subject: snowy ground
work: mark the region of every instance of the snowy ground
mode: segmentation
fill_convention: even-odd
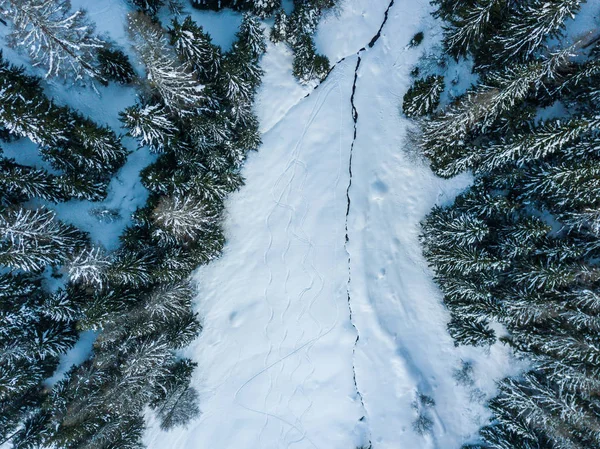
[[[202,336],[184,353],[200,363],[193,382],[201,394],[203,415],[186,428],[161,433],[151,416],[145,440],[151,449],[173,448],[268,449],[290,448],[351,449],[371,442],[374,449],[458,448],[487,418],[482,402],[494,392],[494,380],[506,375],[512,363],[505,348],[498,345],[487,351],[454,347],[445,329],[448,317],[418,244],[418,223],[434,204],[449,202],[470,180],[464,177],[446,182],[436,178],[410,148],[406,135],[408,123],[397,110],[410,81],[409,72],[424,50],[433,46],[439,36],[439,25],[430,18],[428,0],[398,0],[390,7],[388,20],[375,46],[363,50],[379,30],[390,0],[345,0],[339,12],[329,15],[319,28],[316,44],[334,61],[344,58],[317,89],[299,87],[291,78],[291,54],[282,46],[270,46],[262,64],[266,73],[257,105],[265,140],[259,152],[250,156],[244,171],[246,186],[228,200],[226,228],[228,239],[223,258],[197,271],[200,293],[196,304],[205,326]],[[432,434],[421,436],[411,426],[418,413],[412,406],[418,392],[432,397],[437,404],[426,412],[434,422]],[[458,386],[453,374],[462,360],[474,362],[473,386]],[[416,31],[425,31],[425,42],[415,50],[406,46]]]

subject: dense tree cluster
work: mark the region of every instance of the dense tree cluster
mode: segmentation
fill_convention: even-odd
[[[90,244],[88,236],[71,225],[61,222],[49,208],[31,206],[31,200],[64,201],[73,198],[96,200],[104,198],[109,179],[125,161],[127,154],[115,133],[66,107],[58,106],[44,95],[38,79],[5,62],[0,62],[0,121],[6,138],[27,138],[39,145],[42,156],[55,169],[52,173],[0,157],[0,265],[5,269],[0,276],[0,444],[9,441],[14,448],[140,448],[146,407],[153,409],[165,430],[185,423],[199,414],[196,391],[189,384],[195,364],[175,352],[189,344],[201,331],[200,319],[191,307],[195,289],[189,278],[194,268],[217,257],[225,240],[220,225],[225,196],[242,185],[240,170],[248,152],[260,146],[260,136],[252,105],[262,74],[258,61],[265,50],[264,30],[255,16],[245,14],[233,48],[225,54],[191,18],[174,19],[167,29],[141,10],[128,16],[128,26],[133,46],[147,73],[141,82],[139,102],[121,112],[123,127],[140,143],[159,155],[155,162],[141,172],[142,181],[151,193],[146,204],[135,212],[132,224],[123,232],[120,248],[109,253]],[[51,388],[42,384],[56,368],[59,356],[74,345],[79,331],[94,331],[97,335],[90,358],[79,366],[75,366]],[[105,47],[97,53],[104,75],[122,83],[130,82],[135,74],[121,51]],[[48,274],[63,278],[58,289],[49,287]]]
[[[15,195],[20,191],[22,195],[27,195],[27,190],[35,189],[29,196],[39,196],[52,201],[59,201],[73,198],[93,200],[105,198],[110,177],[125,163],[127,152],[114,132],[107,127],[98,125],[88,118],[67,107],[57,105],[44,94],[39,78],[27,74],[23,68],[12,65],[5,61],[0,53],[0,126],[11,136],[27,138],[38,145],[42,158],[49,162],[62,175],[51,175],[43,170],[35,170],[21,167],[10,161],[3,161],[8,170],[2,176],[10,176],[14,184],[11,188]],[[18,176],[27,172],[27,176]]]
[[[281,6],[281,0],[190,0],[193,7],[200,9],[217,10],[224,8],[230,8],[239,11],[250,12],[260,18],[265,18],[273,15]]]
[[[68,280],[62,288],[49,288],[47,273],[63,271],[83,254],[92,250],[88,236],[73,226],[59,220],[53,211],[38,204],[80,199],[95,200],[104,199],[109,179],[125,161],[127,154],[118,137],[110,130],[66,107],[57,105],[44,95],[39,78],[27,75],[23,69],[7,63],[0,55],[0,124],[4,130],[4,140],[28,139],[39,146],[41,154],[55,169],[54,174],[43,169],[20,164],[12,159],[0,156],[0,443],[20,441],[23,422],[35,416],[44,402],[47,392],[42,384],[55,370],[60,356],[72,347],[77,338],[77,326],[84,313],[84,298]],[[18,443],[14,447],[31,447]]]
[[[313,36],[316,31],[320,19],[324,11],[335,6],[337,2],[336,0],[294,0],[294,10],[289,16],[281,9],[275,14],[275,22],[270,37],[273,42],[286,42],[294,52],[293,75],[302,83],[307,83],[313,80],[323,80],[330,70],[330,63],[327,57],[316,52]]]
[[[451,56],[472,56],[481,81],[441,111],[428,116],[422,123],[422,148],[436,174],[446,178],[468,170],[475,174],[474,185],[447,207],[435,209],[423,222],[424,253],[434,270],[452,318],[447,328],[457,344],[490,345],[499,339],[532,362],[531,372],[499,382],[499,395],[489,402],[494,418],[480,433],[480,441],[467,447],[488,449],[585,448],[600,447],[600,400],[598,394],[600,368],[599,331],[600,319],[599,220],[600,174],[598,102],[600,75],[600,46],[588,36],[564,46],[547,47],[549,39],[562,36],[565,20],[576,13],[581,2],[569,0],[487,1],[438,0],[438,14],[447,21],[445,48]],[[405,101],[416,112],[431,112],[429,94],[417,105],[414,92],[426,92],[427,86],[420,80]],[[497,322],[506,330],[497,334]]]
[[[119,76],[117,80],[128,82],[133,78],[133,71],[129,62],[122,52],[115,50],[111,53],[111,45],[96,35],[94,25],[83,10],[72,11],[70,0],[0,0],[0,17],[10,22],[11,31],[8,37],[8,44],[12,47],[26,50],[34,66],[40,66],[46,69],[46,77],[59,76],[77,81],[87,78],[95,79],[103,84],[115,78],[115,73],[107,68],[108,61],[121,67],[120,71],[126,70],[129,74],[125,77]]]
[[[336,6],[337,0],[294,0],[294,11],[288,16],[283,9],[280,0],[190,0],[193,7],[200,9],[217,10],[229,8],[239,11],[248,11],[260,18],[265,18],[274,16],[275,20],[270,36],[271,40],[276,43],[285,42],[294,52],[293,74],[301,83],[305,84],[315,80],[323,80],[330,70],[330,63],[327,57],[317,53],[313,37],[320,19],[325,10]]]

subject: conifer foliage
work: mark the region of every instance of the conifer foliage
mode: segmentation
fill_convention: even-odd
[[[95,64],[96,52],[107,44],[94,35],[94,26],[87,18],[83,10],[71,11],[71,5],[69,0],[3,0],[0,4],[0,10],[3,16],[11,21],[13,26],[12,32],[9,37],[12,46],[26,49],[34,65],[40,65],[46,68],[48,77],[60,75],[80,79],[85,76],[103,79]]]
[[[330,63],[327,57],[316,52],[313,37],[320,19],[326,10],[336,5],[336,0],[294,0],[294,11],[289,16],[281,9],[275,14],[275,22],[270,37],[274,43],[283,42],[287,43],[294,52],[293,74],[301,83],[305,84],[315,80],[323,80],[330,71]]]
[[[41,155],[57,170],[63,173],[59,176],[44,175],[51,185],[52,194],[48,189],[46,194],[57,200],[74,198],[97,200],[104,198],[110,177],[125,163],[127,152],[114,132],[105,126],[100,126],[88,118],[67,107],[57,105],[43,94],[40,79],[26,74],[23,68],[14,66],[5,61],[0,53],[0,123],[12,136],[27,138],[39,146]]]
[[[141,448],[145,408],[152,408],[165,430],[186,423],[201,413],[197,393],[189,384],[195,364],[175,353],[190,343],[202,329],[198,315],[191,309],[195,290],[189,278],[194,268],[219,256],[224,240],[220,225],[224,197],[243,183],[239,171],[247,153],[260,145],[257,120],[251,106],[262,75],[258,61],[265,50],[264,31],[256,17],[245,14],[234,47],[224,54],[192,19],[174,20],[168,30],[139,10],[128,17],[133,45],[146,69],[139,103],[125,109],[121,115],[123,125],[138,142],[159,154],[157,161],[142,171],[142,181],[150,192],[148,202],[134,213],[133,222],[122,235],[122,246],[111,254],[90,245],[87,237],[43,209],[10,208],[0,215],[0,262],[25,274],[0,279],[4,283],[23,284],[26,273],[42,271],[46,266],[61,266],[68,280],[63,289],[46,297],[46,308],[34,309],[49,329],[37,347],[36,360],[53,357],[73,344],[75,330],[89,330],[97,333],[92,356],[79,367],[73,367],[47,394],[40,394],[38,385],[45,373],[32,372],[30,378],[6,377],[8,391],[15,396],[7,407],[16,405],[18,413],[9,415],[0,435],[11,440],[15,448],[35,447],[94,448]],[[12,185],[10,197],[26,197],[38,191],[49,195],[55,179],[42,171],[27,173],[30,180],[13,181],[10,175],[0,181]],[[81,119],[81,135],[97,145],[105,144],[104,131]],[[25,363],[18,358],[23,349],[17,347],[6,355],[22,364],[8,365],[10,377]],[[17,171],[22,169],[8,159],[3,163]],[[17,327],[7,338],[25,330]],[[94,158],[88,157],[85,164],[93,164]],[[69,142],[75,138],[70,134],[64,138]],[[32,303],[37,296],[27,295]]]
[[[0,444],[9,443],[15,448],[141,448],[145,409],[153,410],[165,430],[186,423],[200,414],[197,392],[189,385],[195,364],[177,355],[201,331],[200,317],[191,309],[195,290],[189,276],[197,266],[218,257],[224,243],[221,222],[224,198],[243,184],[240,169],[249,151],[257,149],[261,142],[252,104],[263,73],[258,63],[266,47],[263,27],[256,16],[246,12],[232,49],[224,53],[190,17],[174,19],[166,29],[154,17],[162,6],[177,7],[177,1],[135,1],[138,10],[127,18],[132,45],[147,74],[139,81],[139,102],[121,111],[122,124],[128,134],[159,157],[141,172],[142,181],[149,191],[148,202],[134,213],[131,225],[124,230],[120,247],[110,253],[91,244],[87,234],[58,219],[53,210],[38,204],[78,199],[103,200],[111,177],[124,163],[128,154],[114,131],[67,107],[57,105],[43,93],[42,81],[0,58],[0,122],[4,139],[27,139],[39,146],[40,154],[52,171],[26,166],[0,156]],[[83,11],[71,13],[69,1],[4,0],[2,9],[13,22],[15,38],[25,32],[48,52],[31,54],[33,61],[49,69],[48,77],[77,69],[75,78],[91,77],[102,82],[133,83],[137,75],[123,52],[97,39]],[[55,371],[60,356],[73,346],[80,331],[94,331],[96,336],[91,357],[79,366],[72,367],[54,386],[42,385]],[[267,17],[280,3],[261,0],[242,8]],[[44,47],[49,32],[62,40],[58,48]],[[57,29],[35,29],[42,18]],[[36,15],[36,21],[23,23],[22,14]],[[70,40],[80,40],[81,47],[69,47]],[[50,274],[58,280],[47,283]]]
[[[260,18],[265,18],[271,16],[277,9],[281,7],[281,0],[191,0],[192,6],[199,9],[218,10],[225,8],[231,8],[235,10],[250,12],[254,15]]]
[[[549,38],[562,36],[565,20],[577,12],[581,1],[566,0],[513,2],[490,0],[475,1],[437,0],[438,15],[447,21],[445,44],[450,56],[473,56],[481,82],[438,113],[431,109],[429,100],[414,94],[424,88],[420,80],[405,98],[405,110],[430,113],[423,121],[421,147],[437,174],[446,178],[470,169],[475,175],[474,185],[458,197],[451,206],[434,209],[422,223],[424,254],[433,268],[452,317],[448,329],[457,344],[489,346],[499,339],[532,362],[532,371],[500,382],[498,395],[489,404],[494,415],[489,425],[481,429],[479,441],[465,447],[482,449],[587,448],[600,446],[599,388],[598,320],[600,292],[598,258],[598,163],[597,143],[599,128],[596,94],[598,54],[597,43],[584,40],[547,49]],[[540,121],[537,112],[551,105],[562,105],[561,114]],[[491,323],[502,323],[508,334],[498,337]]]

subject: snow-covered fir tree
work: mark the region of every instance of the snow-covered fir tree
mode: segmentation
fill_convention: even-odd
[[[15,47],[26,49],[34,64],[43,66],[47,70],[46,77],[61,76],[78,80],[85,77],[104,79],[96,64],[96,57],[97,51],[105,46],[104,42],[96,36],[93,24],[89,20],[83,10],[72,11],[70,0],[4,0],[0,3],[2,15],[13,23],[9,39],[10,44]]]
[[[140,146],[148,146],[152,151],[160,153],[166,149],[176,136],[177,128],[170,118],[164,106],[158,105],[151,105],[143,106],[138,104],[127,108],[120,114],[124,126],[128,129],[131,136],[138,139]]]
[[[409,117],[416,117],[431,113],[436,109],[439,104],[441,94],[445,88],[443,77],[432,75],[427,78],[416,80],[404,97],[402,109],[405,115]]]
[[[98,55],[97,57],[100,71],[105,79],[114,81],[123,84],[131,83],[137,76],[127,56],[121,50],[105,47],[98,50]]]
[[[284,10],[280,9],[275,16],[274,23],[270,35],[270,40],[275,43],[286,42],[288,38],[288,17]]]
[[[142,13],[131,13],[128,17],[128,31],[135,45],[135,49],[147,69],[146,83],[151,92],[158,96],[170,111],[181,116],[189,115],[198,112],[205,102],[204,86],[198,82],[187,64],[180,63],[175,53],[169,45],[166,37],[160,26],[152,21],[149,17]]]
[[[498,34],[494,38],[499,48],[503,48],[502,57],[507,58],[523,55],[525,57],[531,56],[542,44],[547,39],[558,36],[564,28],[565,20],[574,17],[583,2],[582,0],[555,0],[551,1],[541,0],[534,0],[518,4],[513,14],[509,16]]]
[[[183,62],[191,64],[199,79],[209,82],[213,82],[218,75],[221,63],[221,52],[219,47],[212,44],[210,36],[199,26],[192,20],[191,16],[187,16],[181,24],[177,18],[173,19],[171,28],[169,28],[170,42]]]
[[[207,9],[217,11],[224,8],[231,8],[240,11],[248,11],[259,17],[265,18],[270,16],[281,7],[281,0],[191,0],[192,6],[199,9]]]
[[[66,199],[73,197],[94,200],[105,198],[109,178],[125,163],[127,152],[120,140],[110,128],[102,126],[66,107],[58,106],[45,96],[38,78],[25,74],[24,69],[12,65],[0,59],[0,122],[9,133],[21,137],[25,137],[39,145],[42,157],[52,164],[55,169],[63,171],[65,175],[55,179]]]
[[[47,209],[28,209],[20,207],[4,211],[0,216],[0,263],[11,268],[29,272],[35,272],[49,265],[59,265],[66,261],[67,257],[86,245],[86,237],[74,227],[58,220],[55,213]]]
[[[287,42],[294,52],[293,75],[302,83],[307,83],[311,81],[324,79],[329,71],[330,65],[329,60],[324,55],[318,54],[313,40],[313,36],[324,11],[335,6],[336,0],[307,0],[307,1],[294,1],[294,10],[289,16],[281,9],[276,13],[274,26],[271,31],[270,37],[273,42]]]

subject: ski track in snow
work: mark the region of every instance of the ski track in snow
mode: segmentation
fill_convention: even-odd
[[[198,270],[199,295],[196,308],[205,319],[203,334],[184,354],[200,363],[192,381],[200,393],[203,415],[187,427],[162,433],[150,412],[145,440],[150,449],[217,447],[221,449],[354,449],[361,446],[377,449],[456,448],[473,435],[488,416],[482,404],[469,398],[477,392],[488,398],[494,391],[494,380],[507,375],[508,351],[496,344],[489,352],[472,348],[455,348],[445,328],[448,317],[418,244],[419,222],[434,204],[447,203],[470,182],[467,176],[445,181],[434,177],[424,162],[406,152],[408,122],[397,112],[402,95],[412,82],[409,73],[423,52],[433,47],[440,34],[439,24],[431,19],[428,0],[344,0],[342,10],[321,22],[316,39],[334,64],[326,79],[315,87],[299,87],[290,76],[291,54],[283,47],[270,44],[263,62],[265,76],[257,104],[264,143],[259,152],[250,156],[244,169],[247,184],[228,200],[226,226],[227,241],[222,258]],[[433,433],[422,436],[411,430],[416,414],[411,405],[418,393],[430,394],[438,404],[428,412],[434,421]],[[470,390],[457,386],[451,375],[463,359],[475,363],[475,386]],[[407,45],[417,31],[425,31],[425,42],[414,50]]]

